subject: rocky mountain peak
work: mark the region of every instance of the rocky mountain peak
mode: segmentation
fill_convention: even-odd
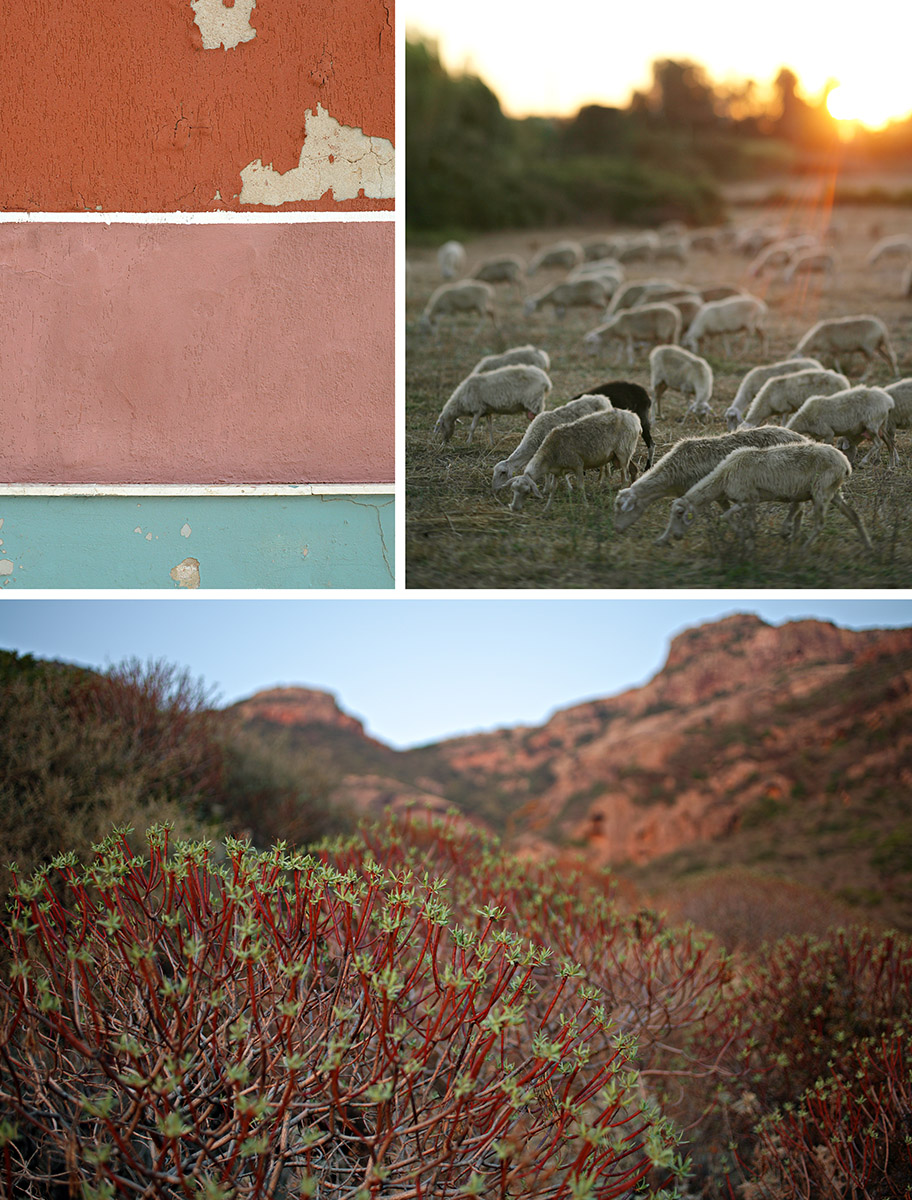
[[[286,726],[303,726],[321,724],[358,733],[365,737],[363,722],[340,709],[336,696],[329,692],[297,686],[286,686],[262,690],[233,706],[245,722],[259,720]]]

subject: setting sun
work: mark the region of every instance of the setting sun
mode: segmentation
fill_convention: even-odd
[[[827,108],[831,116],[840,121],[857,122],[872,130],[883,128],[892,120],[907,117],[909,109],[908,87],[900,85],[890,88],[879,82],[876,86],[863,86],[857,83],[837,85],[827,96]]]

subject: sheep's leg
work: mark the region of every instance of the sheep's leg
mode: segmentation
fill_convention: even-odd
[[[553,474],[548,477],[548,483],[547,487],[548,497],[545,505],[543,511],[546,512],[550,509],[552,503],[555,495],[558,481],[558,476]]]
[[[656,386],[653,398],[653,402],[655,407],[657,417],[662,418],[661,404],[661,400],[667,389],[667,384],[661,380]]]
[[[886,422],[877,432],[875,436],[875,446],[878,441],[882,443],[889,452],[892,466],[897,467],[900,459],[895,444],[893,433]]]
[[[584,503],[588,505],[588,501],[585,490],[584,483],[584,474],[582,466],[576,468],[576,474],[580,490]]]
[[[866,530],[859,516],[851,506],[845,501],[840,492],[837,492],[833,497],[833,502],[836,506],[852,523],[859,533],[865,546],[869,551],[872,550],[872,545]]]
[[[723,348],[726,358],[732,358],[731,349],[731,342],[728,333],[722,333],[722,340]]]
[[[793,502],[790,506],[785,522],[781,531],[783,537],[790,540],[795,536],[800,525],[802,513],[801,512],[801,502]]]
[[[634,354],[634,344],[632,336],[628,336],[626,340],[627,358],[628,365],[632,367],[635,361]]]
[[[899,378],[899,373],[898,366],[895,354],[889,345],[882,342],[877,346],[877,351],[885,360],[891,368],[895,378]]]
[[[487,416],[487,420],[489,441],[489,445],[493,448],[494,444],[493,425],[493,416],[489,413]]]

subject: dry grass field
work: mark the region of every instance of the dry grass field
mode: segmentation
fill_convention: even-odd
[[[594,310],[571,310],[559,321],[549,308],[526,318],[521,293],[510,285],[496,284],[498,329],[488,325],[476,334],[476,317],[444,318],[436,334],[419,330],[418,317],[431,292],[441,282],[434,248],[409,248],[406,296],[407,587],[412,588],[649,588],[894,588],[912,585],[912,431],[899,431],[900,467],[892,468],[884,455],[854,472],[844,494],[861,515],[874,545],[869,554],[845,518],[831,507],[823,534],[809,547],[779,537],[785,506],[759,505],[750,528],[740,536],[714,512],[701,514],[688,538],[666,548],[652,544],[666,526],[670,500],[658,501],[623,535],[613,532],[613,498],[622,483],[616,474],[603,485],[587,481],[588,504],[562,486],[548,512],[532,498],[519,514],[507,508],[510,492],[491,492],[492,469],[516,447],[526,424],[523,416],[495,418],[493,449],[482,421],[471,445],[466,445],[466,423],[460,423],[451,442],[444,446],[432,431],[445,400],[482,355],[530,342],[546,349],[551,357],[549,409],[595,384],[621,377],[649,386],[648,353],[640,352],[632,368],[604,353],[589,355],[581,339],[602,317]],[[662,419],[653,422],[657,459],[682,436],[725,432],[724,415],[744,374],[753,366],[788,356],[808,328],[822,318],[870,312],[886,322],[903,377],[912,375],[912,298],[901,296],[902,264],[895,259],[867,268],[865,258],[879,236],[912,232],[912,212],[898,207],[845,206],[834,213],[836,273],[787,284],[779,274],[751,280],[746,273],[751,259],[733,250],[691,252],[687,262],[628,263],[627,279],[674,278],[692,286],[732,283],[763,297],[769,306],[769,351],[762,357],[756,340],[734,336],[730,360],[716,338],[701,349],[714,371],[713,420],[682,419],[688,400],[676,393],[665,393]],[[483,235],[466,244],[469,271],[485,256],[508,251],[527,259],[549,241],[590,236],[597,230],[563,229]],[[735,212],[737,227],[801,221],[799,206],[792,211],[746,207]],[[564,271],[542,270],[524,284],[527,295],[563,278]],[[878,360],[865,381],[883,385],[894,381],[887,364]],[[842,368],[857,383],[864,368],[858,355]]]

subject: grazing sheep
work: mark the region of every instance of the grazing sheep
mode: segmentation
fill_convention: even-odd
[[[512,479],[513,498],[510,507],[515,511],[521,510],[526,496],[531,493],[543,499],[539,485],[548,480],[549,507],[560,476],[574,472],[582,495],[586,502],[583,478],[584,470],[597,468],[601,472],[614,462],[622,472],[626,481],[631,482],[637,477],[632,460],[640,430],[639,420],[633,412],[612,409],[604,412],[597,412],[550,431],[527,465],[524,473]]]
[[[722,237],[722,231],[715,229],[694,230],[689,234],[687,239],[690,250],[703,250],[715,252],[720,248]]]
[[[672,259],[682,263],[686,262],[689,254],[689,248],[686,238],[679,236],[662,238],[654,251],[655,260]]]
[[[426,330],[433,329],[437,320],[442,316],[468,312],[478,312],[481,318],[475,333],[479,331],[489,316],[496,329],[497,323],[493,305],[494,297],[494,290],[489,284],[479,281],[470,282],[460,281],[441,285],[432,293],[419,320],[419,328]]]
[[[623,380],[611,380],[588,388],[573,399],[578,399],[585,395],[603,396],[609,398],[612,408],[634,412],[640,421],[643,440],[647,450],[646,467],[651,466],[654,457],[655,447],[651,432],[652,399],[644,387],[636,383]]]
[[[886,326],[877,316],[865,315],[824,319],[816,323],[801,339],[792,356],[796,357],[809,353],[821,358],[828,358],[834,362],[837,371],[843,371],[840,359],[857,352],[864,355],[866,362],[865,376],[877,353],[890,365],[895,377],[898,373],[896,357],[889,341]]]
[[[764,301],[754,296],[743,294],[706,303],[695,317],[684,339],[684,344],[694,352],[699,352],[701,341],[709,336],[721,335],[726,355],[730,358],[729,333],[744,331],[749,336],[755,334],[760,342],[761,354],[766,350],[766,336],[764,324],[768,309]]]
[[[441,245],[437,252],[437,259],[440,272],[443,280],[453,280],[464,271],[466,263],[466,251],[460,242],[451,240]]]
[[[815,272],[833,274],[836,269],[836,260],[833,254],[819,250],[806,250],[795,255],[789,263],[783,277],[785,282],[791,282],[797,275]]]
[[[485,373],[506,366],[522,364],[535,366],[547,372],[550,367],[550,357],[546,350],[527,344],[511,348],[501,353],[484,356],[473,368],[470,374]]]
[[[731,405],[724,415],[729,431],[734,431],[740,425],[749,406],[756,394],[767,380],[781,375],[790,374],[808,368],[821,368],[822,364],[815,358],[794,358],[752,368],[742,379]]]
[[[912,427],[912,377],[908,377],[887,386],[883,389],[894,400],[894,406],[888,414],[888,427],[890,434],[894,435],[896,430],[901,428],[905,429]],[[860,462],[859,466],[863,465],[874,456],[878,454],[879,447],[876,443]],[[845,448],[840,444],[839,449]]]
[[[612,407],[610,399],[603,395],[588,395],[584,394],[558,407],[538,414],[530,423],[521,441],[508,458],[497,463],[493,469],[492,488],[495,492],[505,487],[512,477],[523,471],[550,431],[560,425],[568,424],[594,412],[606,411]]]
[[[859,442],[866,436],[885,445],[895,464],[898,459],[888,417],[894,406],[893,397],[882,388],[859,385],[828,395],[817,395],[809,397],[786,423],[787,427],[818,441],[834,443],[837,438],[844,439],[848,446],[849,461],[853,462]]]
[[[632,365],[634,361],[634,343],[675,343],[679,340],[682,320],[679,311],[671,304],[659,302],[645,305],[639,308],[622,311],[586,334],[584,341],[590,353],[596,354],[600,347],[614,340],[620,340],[626,345],[628,365]]]
[[[472,416],[467,441],[470,445],[478,421],[483,417],[488,417],[489,440],[493,446],[493,413],[525,413],[530,420],[543,410],[545,397],[552,387],[549,376],[538,367],[518,363],[490,371],[471,374],[459,384],[445,404],[435,425],[434,431],[445,443],[451,439],[457,419],[462,416]]]
[[[912,296],[912,263],[905,270],[902,277],[900,292],[901,296],[906,297]]]
[[[850,476],[852,468],[846,456],[835,447],[806,442],[802,444],[739,449],[732,452],[711,472],[672,503],[668,527],[655,543],[662,544],[684,536],[699,510],[714,501],[727,501],[731,506],[725,514],[726,520],[745,505],[760,502],[788,502],[791,506],[783,533],[790,537],[796,534],[800,520],[799,505],[809,501],[813,503],[815,526],[804,544],[809,544],[821,532],[829,505],[834,504],[855,526],[868,550],[872,545],[859,517],[842,496],[841,489]]]
[[[711,471],[735,449],[746,447],[760,448],[772,445],[795,444],[808,441],[802,436],[778,427],[770,426],[757,429],[743,430],[723,435],[686,438],[678,442],[630,487],[619,492],[615,499],[614,526],[616,532],[622,532],[640,518],[652,501],[667,496],[680,496]]]
[[[539,268],[558,266],[569,269],[581,263],[584,257],[582,248],[578,242],[566,240],[548,245],[538,252],[530,261],[527,267],[527,275],[532,276]]]
[[[526,316],[531,315],[545,305],[551,305],[559,319],[564,316],[568,307],[594,307],[603,310],[609,298],[606,290],[599,280],[592,278],[587,278],[555,284],[526,299],[524,309]]]
[[[581,243],[585,262],[603,261],[609,259],[613,259],[618,242],[618,238],[612,238],[597,236],[586,240]]]
[[[606,316],[610,316],[620,311],[629,309],[643,303],[657,302],[671,295],[696,294],[676,280],[658,279],[647,279],[649,280],[628,283],[616,291],[607,310]]]
[[[787,265],[793,253],[793,245],[790,241],[773,242],[759,252],[749,265],[746,272],[747,276],[752,278],[761,276],[765,271],[778,269]]]
[[[654,348],[649,354],[650,370],[650,385],[657,411],[661,416],[661,399],[667,389],[671,389],[694,397],[685,415],[692,413],[699,416],[712,416],[712,409],[709,403],[713,387],[713,374],[710,365],[702,358],[676,345],[662,345]]]
[[[652,258],[660,242],[659,235],[653,231],[643,231],[645,232],[624,236],[615,250],[615,256],[622,262],[647,261]]]
[[[567,282],[586,279],[594,279],[600,283],[608,296],[613,296],[624,282],[625,277],[623,268],[613,260],[605,259],[582,264],[570,271],[567,276]]]
[[[869,252],[866,259],[866,265],[873,266],[882,259],[900,256],[904,258],[912,257],[912,237],[905,234],[898,234],[881,238]]]
[[[505,282],[517,285],[521,283],[525,269],[525,264],[519,256],[510,254],[505,254],[486,259],[477,265],[471,273],[471,278],[493,284]]]
[[[830,395],[851,386],[846,376],[820,368],[811,368],[770,378],[761,387],[752,401],[743,419],[744,426],[753,427],[768,424],[772,417],[790,415],[796,411],[807,398],[816,395]]]

